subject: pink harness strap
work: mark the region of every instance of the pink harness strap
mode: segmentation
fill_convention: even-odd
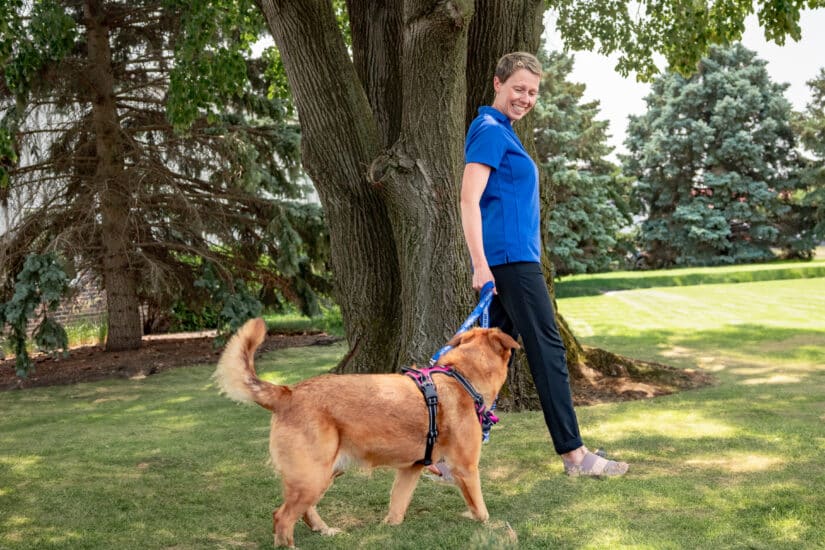
[[[474,400],[476,412],[484,434],[489,434],[490,427],[500,421],[498,417],[484,405],[483,397],[475,389],[466,378],[450,366],[438,365],[433,365],[420,369],[406,367],[402,368],[402,373],[412,379],[423,394],[429,415],[429,427],[425,457],[417,462],[426,465],[432,464],[431,455],[438,433],[436,423],[436,416],[438,400],[437,391],[431,375],[435,373],[441,373],[456,379]]]

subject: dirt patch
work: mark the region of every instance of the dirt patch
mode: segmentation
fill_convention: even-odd
[[[71,350],[69,356],[56,358],[45,355],[34,356],[35,370],[24,380],[17,378],[13,359],[0,360],[0,391],[5,390],[68,384],[114,378],[142,378],[173,368],[198,364],[216,364],[221,351],[213,346],[214,338],[206,333],[145,336],[141,349],[119,352],[105,352],[101,346],[82,347]],[[340,339],[322,333],[303,333],[299,334],[269,334],[259,350],[264,352],[282,348],[332,344]]]
[[[587,363],[578,367],[574,376],[570,376],[575,405],[588,405],[609,402],[645,399],[711,385],[715,379],[707,373],[691,369],[681,369],[658,363],[638,360],[618,355],[605,350],[583,346]]]

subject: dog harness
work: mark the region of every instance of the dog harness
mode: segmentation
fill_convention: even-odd
[[[432,451],[438,435],[436,420],[438,401],[437,389],[432,378],[432,374],[439,373],[449,376],[458,381],[469,395],[473,398],[478,419],[481,425],[483,434],[489,434],[490,428],[500,420],[491,410],[486,408],[483,398],[466,378],[450,366],[434,365],[423,369],[417,369],[410,367],[402,367],[402,373],[412,379],[422,393],[429,413],[429,425],[424,458],[415,462],[428,467],[432,462]]]

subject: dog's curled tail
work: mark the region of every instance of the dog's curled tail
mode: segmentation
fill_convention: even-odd
[[[226,394],[230,399],[241,402],[254,402],[267,409],[274,411],[278,401],[291,391],[287,387],[275,385],[258,378],[254,366],[254,353],[263,341],[266,335],[266,325],[262,318],[248,320],[229,341],[219,361],[213,377],[222,393]]]

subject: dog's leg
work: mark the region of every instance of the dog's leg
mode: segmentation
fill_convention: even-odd
[[[274,545],[277,547],[285,547],[294,548],[294,525],[297,518],[289,520],[290,513],[285,502],[278,509],[273,512],[273,523]]]
[[[330,528],[319,515],[315,504],[314,504],[308,508],[303,517],[305,523],[309,526],[312,531],[317,532],[325,536],[331,536],[336,535],[342,532],[342,530],[337,528]],[[325,490],[319,498],[319,501],[332,484],[335,478],[343,472],[338,471],[334,471]]]
[[[390,507],[388,514],[385,518],[384,522],[391,525],[398,525],[402,522],[421,473],[422,466],[417,464],[406,468],[398,468],[391,493]]]
[[[273,528],[275,545],[294,547],[294,524],[302,517],[313,530],[320,531],[324,534],[333,534],[334,530],[329,528],[318,515],[315,507],[333,481],[339,441],[333,425],[310,415],[304,415],[305,420],[312,423],[314,430],[310,434],[289,422],[274,423],[270,436],[270,447],[273,463],[277,465],[282,478],[283,505],[273,513]],[[280,445],[281,441],[288,441],[289,444]]]
[[[330,528],[323,520],[317,512],[316,506],[311,506],[306,512],[303,517],[305,523],[310,527],[312,531],[317,532],[325,536],[330,536],[338,534],[342,532],[342,530],[337,528]]]
[[[469,509],[465,515],[482,522],[486,522],[489,518],[489,514],[484,501],[481,489],[480,478],[478,467],[474,465],[467,467],[455,467],[452,473],[457,485],[460,489]]]
[[[304,479],[284,479],[284,502],[280,508],[273,513],[273,526],[275,546],[281,546],[294,547],[294,526],[298,519],[302,516],[320,520],[314,509],[315,504],[320,500],[329,484],[328,481],[320,481],[316,479],[302,478]],[[326,480],[330,480],[330,476],[325,476]]]

